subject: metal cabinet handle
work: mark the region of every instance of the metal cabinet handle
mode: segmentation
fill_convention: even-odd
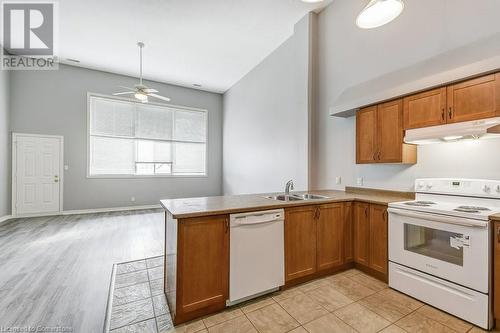
[[[321,211],[319,207],[317,209],[317,219],[319,219],[321,214]]]
[[[449,119],[452,119],[452,115],[453,115],[452,111],[452,107],[449,107],[449,112],[448,113]]]
[[[442,109],[442,114],[441,114],[443,122],[445,119],[445,108]]]
[[[379,150],[378,155],[378,159],[380,162],[381,158],[381,153]]]
[[[497,242],[500,243],[500,225],[497,229]]]
[[[227,217],[225,220],[225,233],[228,233],[229,229],[229,220]]]
[[[368,209],[366,206],[365,211],[365,217],[368,217]]]

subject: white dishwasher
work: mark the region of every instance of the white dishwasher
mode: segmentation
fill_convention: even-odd
[[[284,285],[284,209],[279,210],[265,211],[237,214],[230,215],[230,285],[228,305],[233,305],[255,297],[275,290]]]

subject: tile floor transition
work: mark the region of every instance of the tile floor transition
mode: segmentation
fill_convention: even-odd
[[[440,333],[469,332],[476,333],[485,331],[470,324],[391,289],[385,284],[357,270],[353,269],[331,276],[323,278],[232,307],[224,311],[174,328],[163,291],[163,256],[115,265],[114,287],[109,318],[109,333],[148,333],[195,332],[280,333],[289,332],[296,333],[357,332],[365,333],[376,332],[390,333],[407,332],[414,333],[419,332]]]

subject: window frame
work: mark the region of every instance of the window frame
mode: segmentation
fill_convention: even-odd
[[[152,178],[209,178],[209,136],[209,113],[207,109],[196,108],[164,103],[147,102],[148,104],[162,107],[166,107],[188,111],[201,112],[205,112],[206,121],[205,162],[205,174],[165,174],[143,175],[111,174],[93,175],[90,173],[91,167],[91,160],[90,156],[91,146],[91,98],[94,97],[134,103],[135,104],[140,103],[132,99],[97,93],[87,92],[87,121],[86,136],[87,154],[86,178],[91,179],[129,179]],[[135,165],[138,161],[134,161]]]

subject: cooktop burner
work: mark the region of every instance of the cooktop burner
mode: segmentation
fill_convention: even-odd
[[[485,207],[473,206],[459,206],[458,209],[470,210],[483,211],[490,211],[490,209]]]
[[[454,210],[459,212],[474,213],[478,213],[481,211],[490,211],[490,209],[484,207],[468,206],[460,206],[454,209]]]
[[[429,201],[412,201],[411,202],[407,202],[403,203],[406,205],[413,206],[425,207],[428,207],[432,205],[435,205],[436,203]]]
[[[455,208],[454,211],[462,212],[471,213],[478,213],[479,211],[480,210],[469,209],[459,208]]]

